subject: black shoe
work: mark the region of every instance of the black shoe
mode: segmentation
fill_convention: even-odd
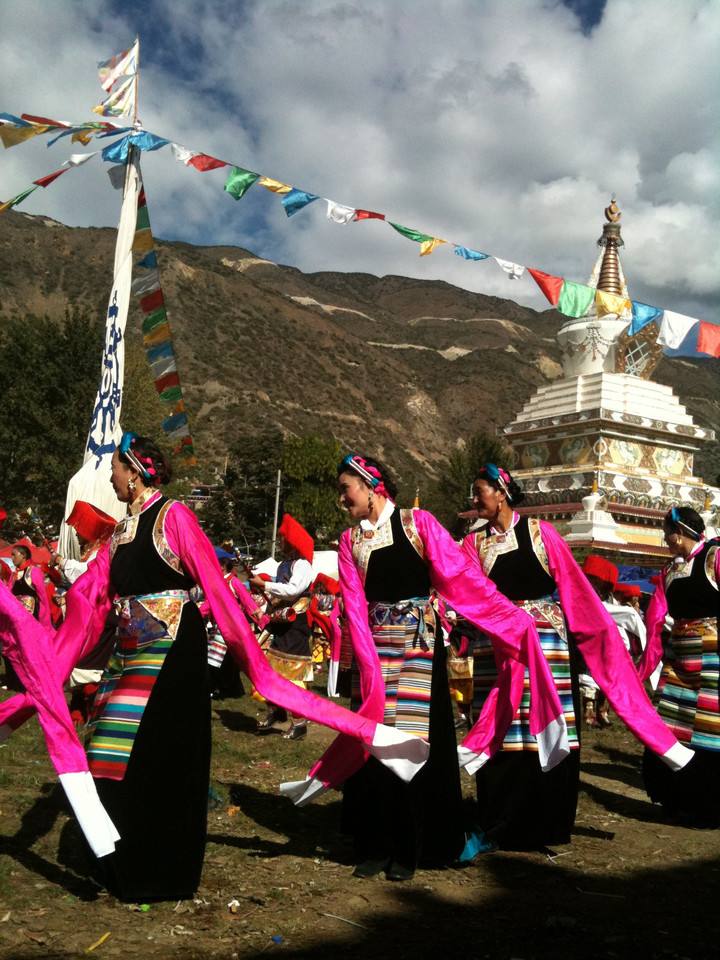
[[[304,739],[307,734],[307,725],[303,722],[298,724],[293,724],[289,730],[283,734],[283,738],[287,740],[292,740],[294,741]]]
[[[359,878],[366,879],[380,874],[387,866],[388,860],[366,860],[356,866],[353,871],[352,875]]]
[[[393,862],[391,863],[386,871],[386,879],[394,881],[407,881],[412,879],[414,875],[414,870],[403,866],[401,864]]]

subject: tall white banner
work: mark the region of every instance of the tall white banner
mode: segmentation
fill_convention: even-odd
[[[69,515],[77,500],[84,500],[118,519],[124,515],[126,507],[117,500],[110,482],[112,454],[122,435],[120,422],[124,381],[125,347],[125,333],[132,282],[133,245],[136,228],[138,196],[141,182],[138,156],[132,151],[127,165],[122,208],[117,235],[112,286],[107,309],[105,339],[100,374],[100,381],[87,438],[83,466],[70,480],[66,500],[65,518]],[[79,547],[73,530],[63,522],[60,533],[58,550],[62,556],[77,557]]]

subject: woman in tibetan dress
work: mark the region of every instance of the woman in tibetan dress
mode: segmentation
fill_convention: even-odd
[[[720,723],[718,634],[720,563],[720,541],[705,539],[703,519],[690,507],[673,507],[664,518],[665,540],[674,558],[664,569],[646,616],[648,641],[640,666],[641,678],[648,679],[659,663],[664,660],[657,691],[657,711],[674,735],[695,752],[694,758],[679,775],[669,776],[653,755],[645,752],[643,772],[647,792],[653,801],[661,803],[668,813],[694,825],[715,827],[720,825]],[[673,620],[669,650],[663,655],[661,633],[668,613]]]
[[[465,559],[446,530],[426,510],[399,510],[394,503],[395,490],[384,467],[375,460],[354,454],[345,458],[337,470],[341,503],[360,524],[344,532],[339,548],[339,572],[344,606],[355,662],[354,706],[362,712],[376,711],[385,724],[430,741],[429,762],[410,784],[397,783],[373,757],[366,761],[339,738],[311,774],[317,776],[332,752],[341,751],[353,771],[344,787],[343,826],[353,837],[357,862],[354,875],[367,878],[384,870],[388,879],[407,880],[418,865],[444,866],[456,860],[465,846],[457,753],[446,666],[445,647],[430,596],[436,589],[459,611],[498,641],[498,659],[521,658],[532,663],[538,686],[537,707],[545,703],[542,725],[552,727],[561,710],[557,698],[541,695],[552,684],[529,617],[504,598],[483,575]],[[489,746],[495,731],[489,725],[482,746],[473,740],[472,758]]]
[[[94,846],[107,888],[121,899],[132,901],[191,898],[198,886],[205,848],[210,754],[210,714],[206,636],[200,611],[188,594],[193,586],[200,586],[228,646],[261,694],[286,708],[358,739],[372,752],[379,737],[385,762],[402,752],[405,775],[412,776],[427,757],[428,745],[321,699],[279,677],[268,664],[223,577],[212,547],[189,508],[162,495],[156,486],[168,478],[167,462],[151,441],[126,433],[113,457],[112,482],[119,499],[129,503],[129,512],[89,569],[68,592],[68,617],[57,635],[54,666],[37,679],[53,641],[31,629],[32,622],[17,604],[13,610],[0,589],[0,632],[10,640],[17,661],[33,689],[0,705],[0,729],[5,733],[21,724],[39,703],[53,735],[57,719],[65,722],[61,733],[67,741],[69,718],[59,687],[78,658],[98,639],[112,601],[120,616],[115,650],[108,664],[96,700],[87,759],[102,805],[92,815],[101,818],[106,840]],[[36,699],[34,688],[46,685],[53,696],[53,716],[47,720],[49,698]],[[75,751],[69,759],[56,764],[60,772],[81,768]],[[324,784],[337,786],[343,779],[328,769]]]
[[[562,705],[568,731],[570,754],[552,770],[543,774],[538,758],[538,743],[528,724],[530,692],[527,688],[502,743],[502,748],[477,774],[479,821],[488,841],[506,849],[535,849],[547,845],[569,842],[575,819],[579,777],[578,687],[576,653],[579,649],[598,684],[622,719],[635,735],[675,770],[692,757],[668,730],[659,725],[616,627],[560,536],[551,525],[512,510],[523,498],[523,493],[507,471],[489,463],[480,470],[472,488],[479,519],[487,523],[464,539],[463,551],[509,599],[533,618]],[[476,708],[481,707],[489,694],[497,671],[493,650],[486,638],[474,646]]]

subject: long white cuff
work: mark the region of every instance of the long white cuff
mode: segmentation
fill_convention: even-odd
[[[565,717],[561,715],[549,723],[536,737],[540,762],[542,770],[547,772],[560,763],[570,752]]]
[[[368,747],[370,753],[390,769],[405,782],[410,782],[424,765],[428,758],[430,746],[428,742],[417,736],[403,732],[383,724],[378,724],[374,735],[372,744]]]
[[[685,767],[688,762],[694,757],[694,751],[677,741],[661,758],[673,771],[677,771]]]
[[[328,787],[319,780],[313,777],[307,777],[303,781],[289,781],[280,784],[280,794],[292,800],[295,805],[300,806],[304,806],[317,796],[319,796],[328,790]]]
[[[459,766],[472,776],[488,761],[489,755],[485,753],[478,754],[460,744],[457,748]]]
[[[59,778],[81,828],[96,857],[106,856],[115,850],[115,842],[121,838],[99,798],[94,780],[88,771],[59,774]]]
[[[328,663],[327,693],[329,697],[334,698],[338,697],[337,688],[337,682],[339,670],[339,665],[337,661],[330,660]]]

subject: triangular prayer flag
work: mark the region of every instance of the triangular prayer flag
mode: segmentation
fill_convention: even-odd
[[[147,131],[143,131],[131,135],[130,140],[131,144],[141,150],[147,152],[159,149],[167,145],[170,141]]]
[[[593,303],[595,292],[595,288],[571,281],[565,280],[560,295],[557,305],[558,311],[566,316],[576,318],[585,316]]]
[[[327,199],[327,218],[332,221],[338,224],[346,224],[355,218],[356,214],[355,208],[343,205]]]
[[[419,243],[423,243],[434,239],[429,235],[427,235],[416,230],[388,221],[390,226],[402,235],[409,239]]]
[[[447,242],[445,240],[438,238],[431,238],[428,240],[422,241],[420,251],[420,256],[425,256],[431,254],[438,246]]]
[[[657,342],[666,347],[677,349],[685,339],[692,328],[700,322],[697,318],[694,318],[674,312],[665,310],[657,339]]]
[[[481,261],[489,258],[489,255],[460,245],[455,245],[454,249],[454,253],[464,259],[474,261]]]
[[[93,107],[93,112],[103,116],[130,116],[134,113],[136,86],[136,76],[132,75],[127,77],[103,102]]]
[[[83,164],[100,153],[100,151],[97,151],[90,153],[72,154],[66,162],[69,165],[75,167],[79,166]]]
[[[720,325],[711,323],[704,321],[700,321],[698,337],[698,351],[716,357],[720,357]]]
[[[0,139],[6,149],[26,141],[40,134],[47,132],[49,126],[22,124],[18,126],[10,124],[2,123],[0,126]]]
[[[224,188],[235,200],[241,199],[254,183],[258,180],[260,175],[251,171],[238,167],[233,167],[229,173]]]
[[[632,301],[632,319],[629,330],[630,335],[636,335],[642,328],[661,317],[663,311],[659,308],[636,301]]]
[[[109,145],[102,150],[102,157],[103,161],[109,162],[117,164],[122,164],[126,163],[128,155],[131,136],[127,135]]]
[[[295,188],[282,197],[282,203],[287,216],[290,217],[318,198],[317,196]]]
[[[263,176],[258,180],[259,184],[274,193],[283,194],[290,193],[293,188],[289,185],[283,183],[268,177]]]
[[[518,264],[496,257],[492,257],[495,261],[503,270],[507,274],[511,280],[519,279],[523,275],[525,268],[523,265]]]
[[[111,90],[113,85],[122,77],[133,75],[137,72],[137,59],[139,42],[137,38],[131,47],[105,61],[98,62],[98,68],[101,86],[107,93]]]
[[[598,316],[602,316],[610,314],[621,316],[625,313],[631,310],[630,299],[598,289],[595,294],[595,304]]]
[[[562,278],[544,272],[539,270],[528,268],[528,271],[534,279],[548,300],[553,306],[557,306],[564,282]]]
[[[44,188],[48,186],[69,169],[69,167],[65,167],[34,181],[35,184]]]
[[[1,204],[0,205],[0,213],[8,209],[10,209],[18,205],[22,202],[33,192],[38,188],[37,185],[33,185],[13,198]]]
[[[366,210],[362,209],[356,209],[354,219],[357,221],[368,219],[372,219],[385,220],[385,215],[371,211]]]
[[[86,146],[91,141],[92,137],[92,132],[82,131],[78,131],[73,133],[71,137],[71,142],[74,143],[79,142]],[[48,146],[52,145],[49,142]]]
[[[211,170],[220,168],[228,165],[227,163],[205,154],[199,153],[189,157],[186,163],[201,172],[205,172]]]
[[[171,148],[174,158],[185,165],[189,164],[189,162],[193,157],[198,156],[196,152],[176,143],[171,143]]]

